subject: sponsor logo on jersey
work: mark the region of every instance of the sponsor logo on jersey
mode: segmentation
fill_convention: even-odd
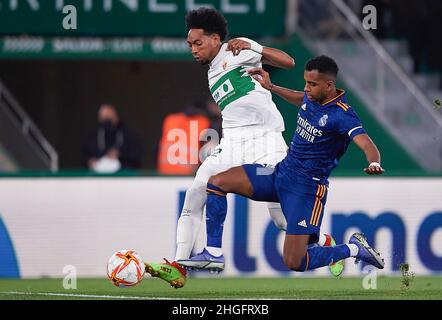
[[[213,93],[213,97],[216,103],[218,103],[225,97],[231,93],[234,92],[234,88],[230,80],[231,79],[228,79],[222,83],[217,90]]]
[[[306,104],[304,103],[301,107],[302,110],[306,111]]]
[[[312,125],[305,119],[298,115],[297,123],[298,125],[296,129],[296,133],[301,137],[310,142],[313,143],[316,137],[321,137],[323,133],[323,131],[316,128]]]
[[[255,89],[255,85],[253,81],[251,76],[247,74],[243,67],[239,67],[227,72],[219,78],[217,82],[210,87],[210,90],[215,101],[222,110],[231,103],[247,95]]]

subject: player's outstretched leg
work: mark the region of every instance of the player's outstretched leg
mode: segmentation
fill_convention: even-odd
[[[177,288],[181,288],[185,285],[186,281],[187,273],[185,269],[181,267],[178,263],[174,262],[170,263],[166,258],[164,263],[149,263],[145,262],[145,271],[153,277],[157,277],[169,283],[172,287]]]
[[[351,236],[348,244],[344,244],[328,247],[314,246],[308,247],[303,256],[302,255],[302,241],[298,240],[304,236],[299,236],[293,235],[286,237],[284,252],[284,260],[289,268],[295,271],[303,271],[312,270],[329,265],[334,262],[350,257],[354,257],[357,261],[361,260],[379,269],[384,269],[384,260],[376,250],[369,245],[364,235],[360,233],[356,233]]]
[[[227,206],[226,193],[220,188],[208,183],[207,188],[206,219],[207,235],[207,247],[209,247],[213,250],[221,251],[222,245],[223,224],[227,213]],[[199,270],[204,269],[217,272],[220,272],[224,270],[225,262],[223,254],[217,255],[212,255],[206,248],[202,252],[188,259],[181,259],[176,262],[187,268]]]
[[[191,253],[199,231],[203,214],[203,209],[206,199],[206,186],[207,182],[200,181],[195,179],[191,187],[187,189],[182,211],[178,220],[176,241],[177,245],[175,257],[175,261],[182,259],[186,259],[190,257]],[[203,170],[206,166],[201,166],[199,172]]]
[[[210,251],[205,249],[200,253],[188,259],[176,260],[179,264],[187,268],[199,270],[203,269],[218,272],[223,271],[225,266],[224,257],[221,253],[218,256],[215,252],[221,252],[222,243],[223,227],[227,212],[227,204],[226,193],[231,192],[246,196],[251,196],[252,192],[250,182],[243,168],[241,167],[235,167],[218,174],[210,178],[207,187],[206,217],[207,235],[207,247]]]
[[[287,222],[279,203],[269,202],[267,204],[270,215],[276,227],[281,230],[286,231],[287,229]],[[329,265],[329,270],[331,274],[335,277],[340,278],[344,270],[345,266],[345,260],[340,260]],[[325,234],[320,234],[317,245],[318,244],[321,246],[327,247],[337,245],[334,239],[331,235]]]

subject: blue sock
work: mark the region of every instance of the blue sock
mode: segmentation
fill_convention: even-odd
[[[307,249],[307,253],[302,262],[300,268],[301,271],[313,270],[325,266],[327,266],[332,263],[350,257],[350,250],[346,244],[329,247],[315,246],[311,246]]]
[[[221,189],[213,185],[208,183],[207,186],[206,218],[207,236],[207,246],[221,248],[222,246],[222,242],[223,226],[227,213],[227,206],[226,193]]]

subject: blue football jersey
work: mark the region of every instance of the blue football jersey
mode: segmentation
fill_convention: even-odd
[[[322,105],[318,103],[311,101],[304,95],[303,103],[298,113],[297,120],[297,127],[286,158],[278,164],[278,172],[286,178],[292,180],[297,178],[301,178],[306,182],[328,184],[328,178],[331,172],[338,164],[340,159],[347,149],[349,144],[354,137],[359,134],[366,133],[357,114],[348,104],[343,90],[338,90],[338,96]]]

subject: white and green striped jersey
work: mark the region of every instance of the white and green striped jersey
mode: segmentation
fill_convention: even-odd
[[[250,50],[243,50],[235,57],[231,51],[226,51],[227,45],[225,42],[222,46],[217,56],[212,60],[208,74],[209,87],[213,97],[222,111],[223,124],[222,128],[230,128],[250,126],[254,126],[256,129],[281,132],[284,131],[284,124],[283,119],[272,99],[271,93],[260,85],[257,81],[247,74],[247,70],[262,66],[261,60],[262,55]],[[245,38],[239,38],[252,43],[252,40]]]

